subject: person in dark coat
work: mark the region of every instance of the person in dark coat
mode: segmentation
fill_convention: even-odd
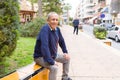
[[[58,14],[55,12],[50,12],[48,15],[47,19],[47,23],[42,27],[38,35],[35,46],[34,53],[34,60],[36,63],[37,64],[46,68],[49,69],[49,79],[47,80],[57,80],[57,79],[58,63],[56,62],[58,62],[62,63],[63,67],[62,70],[63,68],[62,73],[62,80],[72,80],[68,75],[69,70],[70,58],[69,53],[68,55],[68,50],[67,50],[65,42],[60,29],[58,26],[59,18]],[[58,53],[58,46],[60,46],[63,52],[64,53],[59,54],[61,53]]]
[[[77,18],[73,20],[73,24],[74,28],[73,35],[76,31],[76,35],[78,35],[78,30],[79,22],[79,18],[78,20]]]

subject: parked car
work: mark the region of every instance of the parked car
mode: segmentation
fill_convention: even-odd
[[[102,23],[99,25],[106,28],[107,31],[110,27],[111,28],[115,26],[113,23],[112,23]]]
[[[108,32],[107,37],[110,38],[114,39],[116,42],[120,41],[120,26],[117,26],[117,25],[113,27],[108,29]]]

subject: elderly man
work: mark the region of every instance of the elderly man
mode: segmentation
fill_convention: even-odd
[[[60,30],[58,27],[58,23],[59,19],[58,21],[59,17],[58,14],[54,12],[50,12],[48,15],[47,22],[41,29],[39,34],[38,35],[36,42],[34,53],[34,60],[36,63],[37,64],[46,68],[49,69],[50,73],[49,71],[49,80],[56,80],[57,76],[58,65],[57,62],[59,62],[63,64],[63,69],[62,80],[71,80],[73,79],[69,78],[68,74],[69,70],[70,57],[69,57],[65,42]],[[63,54],[58,54],[58,43],[61,48],[63,52]]]

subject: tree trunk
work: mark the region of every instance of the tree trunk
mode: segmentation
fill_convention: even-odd
[[[42,9],[42,0],[38,0],[38,16],[41,18],[43,16]]]

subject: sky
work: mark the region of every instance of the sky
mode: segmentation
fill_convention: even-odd
[[[73,17],[74,17],[76,9],[78,6],[80,2],[80,0],[64,0],[65,3],[69,3],[72,7],[70,11],[70,16]]]

